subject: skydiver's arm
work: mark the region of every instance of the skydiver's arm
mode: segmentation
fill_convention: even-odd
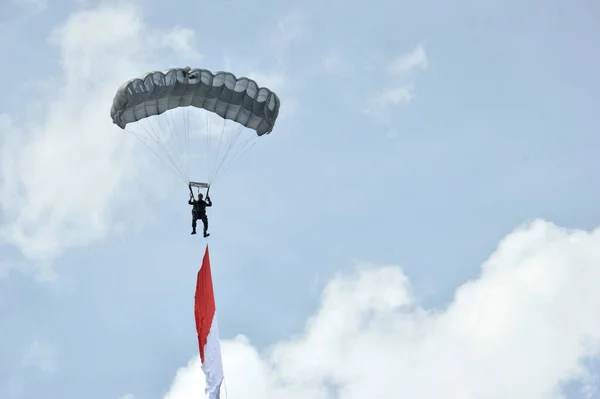
[[[212,206],[212,202],[210,198],[210,197],[207,196],[206,198],[207,202],[206,200],[206,206],[208,207]]]

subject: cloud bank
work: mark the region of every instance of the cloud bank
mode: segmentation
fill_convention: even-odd
[[[50,90],[28,93],[32,97],[30,120],[20,121],[7,115],[0,115],[3,138],[0,155],[0,243],[13,245],[28,259],[42,263],[53,260],[69,248],[87,245],[134,220],[139,224],[145,208],[136,199],[150,183],[139,177],[148,175],[148,154],[138,156],[141,148],[134,138],[112,124],[109,113],[115,91],[120,84],[154,66],[161,67],[159,60],[168,55],[171,62],[200,59],[201,55],[194,50],[192,30],[179,28],[163,31],[145,27],[137,7],[124,4],[120,6],[105,6],[73,13],[63,25],[52,33],[50,42],[60,50],[61,76],[52,78]]]
[[[261,399],[279,398],[306,399],[418,398],[422,399],[457,398],[516,399],[561,398],[565,383],[578,380],[584,387],[587,398],[597,392],[585,361],[599,355],[600,333],[600,290],[600,229],[590,232],[563,229],[545,221],[535,221],[509,234],[482,267],[480,276],[458,288],[452,301],[445,309],[436,310],[421,308],[412,295],[409,282],[399,266],[362,265],[355,273],[337,276],[324,290],[320,307],[301,335],[275,345],[268,352],[260,353],[243,335],[223,343],[224,361],[228,398]],[[170,391],[163,399],[189,399],[203,397],[204,381],[198,358],[194,357],[189,364],[178,371]]]

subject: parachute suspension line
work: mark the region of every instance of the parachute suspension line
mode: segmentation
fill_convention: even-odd
[[[243,128],[243,126],[238,126],[238,128],[233,139],[230,143],[226,151],[224,156],[221,161],[213,178],[213,180],[214,180],[221,175],[225,173],[225,171],[229,169],[232,166],[230,165],[229,164],[225,170],[222,169],[225,162],[227,158],[231,152],[231,150],[236,143],[242,132]],[[243,146],[253,139],[251,138],[246,141]],[[234,158],[234,162],[236,160],[235,156]]]
[[[221,156],[221,155],[216,159],[212,169],[211,177],[209,181],[209,183],[213,183],[216,178],[218,174],[220,167],[222,164],[227,155],[227,150],[229,149],[225,149],[225,153]],[[224,118],[223,123],[223,124],[220,135],[218,148],[217,149],[217,153],[219,153],[219,150],[224,137],[227,133],[225,132],[226,124],[227,121]],[[219,161],[220,158],[220,163]]]
[[[185,173],[175,161],[175,158],[172,153],[174,151],[169,151],[169,141],[162,138],[160,133],[161,129],[156,128],[153,122],[153,117],[139,121],[138,125],[144,130],[151,141],[158,146],[165,158],[161,157],[154,149],[150,148],[155,155],[171,168],[174,173],[187,182],[187,177]],[[136,135],[140,139],[140,135],[136,132],[129,129],[125,129]]]
[[[223,175],[240,159],[257,143],[258,137],[259,136],[253,136],[244,142],[241,147],[243,148],[243,149],[239,151],[229,163],[226,167],[221,170],[221,176]],[[252,143],[249,145],[247,144]]]
[[[157,123],[161,132],[165,132],[165,144],[169,143],[168,144],[168,148],[170,153],[173,157],[175,162],[180,170],[185,174],[182,166],[180,154],[175,147],[177,144],[177,140],[173,132],[175,129],[173,125],[171,124],[172,120],[172,115],[166,111],[164,118],[157,118]]]
[[[216,151],[215,150],[215,155],[214,162],[210,162],[213,163],[208,176],[208,183],[210,184],[214,181],[214,177],[216,173],[215,169],[219,158],[218,156],[226,126],[226,119],[223,119],[223,121],[222,128],[220,133]]]
[[[169,154],[161,144],[161,140],[159,136],[156,132],[151,122],[145,123],[148,120],[143,120],[139,125],[146,133],[150,137],[153,142],[163,149],[161,152],[166,158],[168,162],[167,166],[170,166],[174,173],[184,179],[185,179],[180,170]],[[160,157],[157,152],[153,150],[153,153],[159,157],[160,159],[164,161],[164,158]],[[146,126],[147,123],[150,126]]]
[[[176,163],[184,176],[189,182],[189,171],[186,165],[186,157],[185,144],[182,145],[182,140],[185,141],[185,131],[182,135],[178,133],[178,124],[174,117],[174,113],[170,112],[165,113],[166,117],[164,122],[167,126],[165,127],[161,118],[157,119],[161,129],[161,131],[165,131],[169,133],[169,147],[174,158],[176,158]],[[176,113],[180,113],[182,111],[177,109]]]
[[[221,174],[222,175],[226,174],[229,169],[234,166],[236,162],[240,160],[252,147],[256,144],[257,140],[256,138],[252,138],[247,141],[243,146],[247,147],[237,153],[235,157],[232,159],[226,167],[222,169]],[[247,146],[249,142],[253,142],[251,144]]]
[[[180,119],[184,122],[182,127],[183,131],[181,134],[177,134],[176,129],[172,131],[174,136],[177,137],[176,142],[178,146],[181,162],[182,167],[189,181],[188,153],[187,150],[189,148],[188,143],[188,133],[189,131],[187,122],[186,124],[186,119],[182,116]],[[171,115],[171,120],[174,126],[178,125],[174,119],[173,115]],[[186,115],[188,110],[187,107],[181,111]]]
[[[187,182],[173,165],[168,163],[168,162],[150,146],[147,144],[145,140],[149,140],[148,139],[140,135],[136,132],[127,128],[125,130],[131,133],[137,139],[143,144],[166,166],[171,169],[172,172],[177,175],[181,178],[187,183]]]
[[[185,176],[175,161],[171,153],[168,149],[168,141],[163,138],[160,133],[161,129],[156,127],[153,120],[154,118],[151,117],[147,119],[144,119],[140,126],[146,131],[149,136],[153,138],[158,146],[162,151],[161,151],[172,165],[178,175],[185,179]]]
[[[174,134],[178,137],[181,137],[181,139],[177,141],[179,150],[179,154],[181,155],[182,166],[189,180],[189,162],[188,158],[189,138],[189,109],[190,108],[186,107],[180,111],[184,112],[184,117],[179,118],[183,120],[183,130],[182,134]],[[176,125],[176,122],[172,116],[173,125]]]
[[[149,117],[148,120],[152,127],[153,131],[158,131],[158,136],[161,136],[159,132],[169,132],[163,134],[163,139],[161,142],[161,147],[184,179],[188,180],[188,176],[183,168],[183,165],[180,154],[175,147],[177,140],[173,132],[175,129],[168,126],[168,119],[171,115],[164,113],[168,116],[164,118]],[[155,121],[158,126],[155,125]],[[162,120],[166,119],[166,121]]]
[[[177,129],[177,124],[173,117],[173,113],[166,112],[165,115],[166,117],[164,122],[167,126],[163,126],[162,118],[157,118],[161,131],[168,132],[170,137],[166,140],[169,142],[171,152],[176,159],[176,163],[181,171],[183,175],[189,181],[189,172],[186,168],[185,163],[185,153],[182,147],[179,137],[185,135],[176,133]]]
[[[187,149],[189,148],[190,138],[190,122],[189,107],[186,107],[185,110],[185,148]],[[188,176],[189,174],[189,154],[186,150],[185,155],[185,167],[188,172]]]
[[[206,156],[206,170],[208,181],[210,181],[210,172],[211,158],[210,154],[211,154],[212,133],[211,129],[212,125],[210,121],[209,116],[208,114],[205,114],[206,122],[206,138],[207,142],[206,149],[207,149]]]

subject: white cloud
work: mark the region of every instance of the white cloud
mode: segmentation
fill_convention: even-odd
[[[190,61],[196,62],[200,61],[203,57],[195,48],[195,34],[193,30],[181,28],[172,30],[163,34],[160,34],[156,41],[158,43],[163,47],[171,47],[175,52],[186,55],[186,58]]]
[[[37,340],[34,340],[29,347],[23,359],[23,364],[26,366],[34,366],[47,373],[51,373],[56,371],[58,367],[58,351],[54,346],[47,343],[43,343]]]
[[[600,348],[600,290],[600,229],[590,232],[565,230],[543,221],[537,221],[508,235],[483,267],[480,277],[460,286],[452,301],[445,309],[431,310],[420,307],[411,294],[408,280],[399,267],[362,266],[355,274],[336,277],[325,289],[320,309],[309,321],[303,335],[276,344],[268,353],[260,354],[243,336],[223,343],[224,363],[228,398],[261,399],[313,399],[406,398],[437,399],[441,398],[532,399],[560,398],[562,384],[574,380],[583,380],[584,389],[594,394],[592,375],[583,363],[587,358],[598,356]],[[203,397],[203,375],[196,355],[187,366],[179,370],[166,399],[189,399]]]
[[[384,88],[372,97],[366,108],[366,112],[374,112],[379,109],[392,105],[408,104],[411,100],[413,95],[413,85],[411,84],[405,86]]]
[[[418,45],[413,51],[407,54],[401,56],[392,61],[388,67],[388,73],[395,75],[399,75],[408,73],[416,69],[426,69],[428,66],[428,61],[426,53],[424,48],[422,45]]]
[[[340,55],[339,51],[332,50],[326,55],[313,73],[318,74],[323,72],[353,83],[342,88],[342,96],[345,102],[349,98],[353,98],[351,102],[355,108],[357,103],[361,113],[368,115],[376,122],[388,128],[388,137],[394,137],[393,111],[395,107],[409,104],[415,97],[415,72],[426,69],[429,64],[424,45],[418,45],[411,51],[395,58],[382,65],[378,58],[363,54],[360,61],[354,60],[352,61]],[[360,97],[356,97],[356,92],[360,92]],[[358,90],[357,85],[363,85]],[[351,92],[347,87],[353,87]]]
[[[411,74],[415,71],[428,68],[428,60],[424,47],[419,44],[413,51],[398,57],[389,63],[386,69],[387,73],[384,77],[384,86],[370,95],[362,111],[364,113],[373,116],[377,122],[390,127],[394,126],[391,120],[391,108],[400,105],[405,105],[411,102],[414,96],[415,86],[415,81]]]
[[[170,65],[182,59],[197,59],[201,56],[192,49],[193,32],[185,29],[175,29],[163,32],[146,28],[136,7],[124,4],[119,6],[105,6],[73,13],[64,25],[53,32],[51,41],[59,48],[63,74],[58,85],[46,97],[45,108],[38,119],[39,112],[32,113],[34,119],[17,124],[5,115],[0,118],[3,139],[0,158],[0,239],[19,248],[27,258],[40,261],[52,260],[67,248],[87,244],[106,235],[112,230],[133,219],[143,220],[144,206],[133,205],[146,179],[140,179],[146,172],[145,165],[135,154],[136,149],[145,150],[132,137],[112,124],[109,113],[115,91],[121,83],[154,67],[163,68],[166,51]]]

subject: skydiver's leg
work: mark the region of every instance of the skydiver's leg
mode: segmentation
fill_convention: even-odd
[[[196,214],[192,214],[192,229],[193,229],[191,234],[196,234],[197,219],[198,219],[197,215]]]
[[[207,233],[208,225],[208,219],[206,214],[203,214],[201,217],[201,219],[203,223],[203,227],[204,237],[206,237],[210,235]]]

